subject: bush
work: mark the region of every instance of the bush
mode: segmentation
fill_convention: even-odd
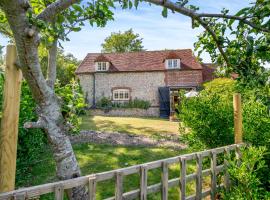
[[[183,124],[191,129],[190,133],[185,135],[183,139],[189,143],[189,145],[196,149],[201,148],[212,148],[226,145],[234,143],[233,122],[233,93],[235,90],[235,81],[228,79],[216,79],[204,85],[205,88],[201,91],[199,97],[190,98],[188,99],[182,96],[182,100],[179,109],[180,114],[178,116],[182,122],[180,125]],[[242,89],[241,93],[242,95],[243,119],[243,133],[244,141],[255,146],[265,146],[269,152],[270,150],[270,121],[269,110],[262,100],[266,98],[258,98],[253,90]],[[261,174],[261,181],[266,185],[264,186],[269,187],[269,182],[265,174],[269,173],[269,170]],[[264,157],[268,162],[270,168],[270,155]]]
[[[229,162],[228,168],[228,172],[230,176],[231,185],[229,191],[223,191],[222,199],[231,200],[244,200],[248,199],[253,200],[251,199],[258,200],[264,200],[270,199],[270,192],[266,191],[261,182],[259,177],[260,171],[264,170],[267,166],[264,159],[266,152],[266,148],[262,147],[258,148],[253,147],[241,148],[241,157],[238,162],[235,158],[227,158]],[[240,160],[241,166],[239,163]]]
[[[152,104],[148,101],[143,100],[135,98],[134,100],[131,100],[127,102],[112,102],[109,98],[103,97],[97,102],[96,107],[99,108],[104,109],[121,108],[133,108],[148,109],[151,105]]]
[[[201,91],[199,97],[189,98],[185,98],[182,92],[180,95],[181,102],[178,108],[179,110],[179,114],[178,116],[183,123],[180,123],[180,126],[185,126],[191,128],[191,133],[186,135],[185,134],[185,138],[189,143],[189,144],[197,149],[202,148],[213,148],[218,146],[222,146],[233,143],[233,115],[232,96],[234,89],[233,85],[233,81],[228,79],[216,79],[213,81],[205,84],[205,89]]]
[[[36,121],[38,117],[35,111],[36,107],[36,104],[32,97],[30,90],[26,82],[22,81],[20,109],[19,128],[18,140],[17,159],[16,184],[18,187],[28,179],[30,179],[32,166],[39,161],[40,156],[46,149],[47,138],[43,130],[39,129],[25,129],[23,126],[25,122]],[[82,94],[80,90],[79,84],[73,81],[71,83],[65,86],[61,87],[57,83],[55,89],[62,101],[62,109],[64,116],[69,124],[72,124],[73,129],[74,133],[79,131],[80,119],[76,116],[84,113],[84,99]],[[3,92],[4,78],[3,74],[0,74],[0,120],[1,118],[2,102]]]
[[[216,79],[204,85],[205,88],[201,91],[199,97],[189,98],[182,97],[181,105],[179,107],[180,114],[178,116],[185,126],[191,128],[191,135],[199,140],[208,148],[212,148],[234,143],[233,126],[233,94],[235,90],[235,81],[228,79]],[[244,90],[241,92],[242,96],[244,139],[245,141],[257,146],[265,146],[270,150],[270,120],[269,109],[263,102],[256,98],[256,97],[252,91]]]
[[[61,105],[62,113],[66,121],[71,128],[72,133],[79,133],[80,130],[79,127],[82,121],[82,119],[77,116],[84,114],[85,114],[85,109],[86,105],[84,99],[79,83],[72,79],[70,83],[63,86],[62,87],[58,81],[55,86],[55,90],[56,94],[60,97],[61,101]]]

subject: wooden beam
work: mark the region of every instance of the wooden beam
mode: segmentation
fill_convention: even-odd
[[[15,186],[16,158],[17,150],[18,127],[19,119],[20,94],[21,92],[22,72],[16,67],[15,63],[17,58],[17,54],[15,45],[8,45],[7,48],[6,58],[5,79],[4,87],[3,110],[3,116],[1,121],[0,142],[0,192],[5,192],[13,190]]]
[[[235,94],[234,94],[233,98],[234,116],[234,128],[235,140],[235,144],[238,144],[243,142],[242,135],[242,116],[241,99],[241,94],[237,93]]]

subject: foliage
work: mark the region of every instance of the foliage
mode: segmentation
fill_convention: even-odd
[[[151,105],[151,103],[149,101],[143,100],[136,98],[134,100],[130,100],[126,102],[117,102],[111,101],[109,98],[103,97],[96,103],[96,107],[99,108],[105,109],[118,108],[135,108],[148,109]]]
[[[222,199],[229,200],[243,200],[247,199],[254,200],[261,200],[265,199],[266,200],[270,198],[270,192],[265,190],[262,185],[259,175],[260,171],[267,168],[264,158],[267,151],[265,147],[261,147],[257,148],[251,146],[241,150],[241,157],[238,161],[235,157],[233,158],[226,158],[229,160],[228,171],[230,176],[231,186],[228,192],[223,190]],[[239,166],[239,161],[241,163]]]
[[[4,63],[3,49],[4,47],[3,45],[2,47],[0,43],[0,71],[2,71],[2,67]]]
[[[80,61],[75,58],[72,54],[65,54],[63,49],[59,48],[58,48],[57,52],[56,69],[56,77],[59,81],[60,85],[63,86],[70,83],[73,80],[71,79],[75,79],[75,71],[78,66],[80,62]],[[44,46],[40,46],[39,51],[41,68],[43,72],[44,76],[45,75],[47,70],[48,64],[48,53],[47,49]]]
[[[80,115],[85,114],[85,110],[84,109],[86,106],[82,92],[79,83],[77,82],[73,79],[70,83],[65,85],[61,87],[59,83],[60,82],[56,83],[55,91],[58,96],[60,97],[61,101],[61,106],[63,117],[65,118],[67,125],[71,127],[73,133],[78,133],[80,130],[81,118],[77,116]]]
[[[44,132],[40,129],[26,129],[23,127],[25,122],[33,121],[37,121],[38,117],[35,111],[36,107],[36,104],[32,97],[30,90],[26,82],[24,81],[22,82],[21,93],[20,111],[19,126],[18,145],[17,150],[17,169],[16,180],[17,184],[24,182],[29,179],[30,173],[33,166],[38,162],[40,158],[40,154],[44,151],[47,140]],[[62,109],[67,123],[71,125],[73,132],[78,132],[81,120],[75,115],[84,114],[84,99],[81,93],[80,88],[78,83],[73,80],[71,83],[65,86],[61,87],[59,83],[56,86],[56,90],[62,101]],[[2,102],[3,95],[4,75],[0,73],[0,120],[3,100]]]
[[[17,162],[16,181],[19,183],[25,180],[29,179],[29,173],[31,169],[39,159],[39,156],[44,150],[46,142],[46,138],[44,132],[40,129],[26,129],[23,127],[25,122],[33,121],[37,121],[38,117],[35,111],[36,107],[36,104],[31,95],[30,89],[25,81],[23,81],[21,91],[22,95],[21,96],[20,110],[19,127],[18,143],[17,156]]]
[[[101,50],[106,53],[125,52],[129,52],[142,51],[144,50],[142,44],[142,38],[138,38],[140,37],[139,34],[135,34],[132,29],[130,29],[122,33],[122,32],[119,31],[118,33],[113,32],[110,36],[106,38],[103,44],[101,45],[103,49]]]
[[[181,105],[179,107],[180,114],[178,116],[183,123],[180,123],[180,127],[183,124],[191,129],[190,134],[185,135],[184,139],[192,146],[196,148],[213,148],[218,146],[222,146],[234,143],[233,124],[233,91],[240,89],[233,80],[218,78],[204,85],[205,88],[200,93],[199,97],[187,98],[182,97]],[[243,118],[243,133],[244,141],[255,146],[265,146],[269,152],[270,148],[270,115],[268,106],[263,103],[263,101],[267,96],[262,93],[260,98],[253,94],[258,91],[243,89],[241,92],[242,96]],[[270,187],[266,177],[262,175],[262,180],[266,187]],[[269,161],[270,159],[268,155],[265,159]]]
[[[180,126],[184,126],[192,128],[192,134],[185,135],[190,143],[190,145],[198,146],[197,143],[199,143],[205,147],[212,148],[229,144],[233,143],[233,113],[232,100],[233,86],[234,84],[232,80],[226,79],[216,79],[211,82],[205,84],[205,89],[201,91],[199,97],[195,98],[185,98],[182,92],[181,97],[181,101],[179,109],[180,112],[179,117],[183,123],[180,123]]]
[[[223,72],[228,75],[232,73],[236,73],[239,75],[238,82],[246,87],[256,88],[257,87],[263,87],[267,81],[270,73],[264,67],[265,64],[270,62],[270,37],[269,33],[263,32],[255,28],[253,28],[242,22],[234,19],[222,19],[212,17],[214,18],[205,18],[204,21],[211,26],[211,29],[219,40],[217,42],[207,30],[198,36],[198,40],[195,44],[195,50],[198,50],[199,55],[204,51],[209,53],[213,62],[218,64]],[[262,1],[257,1],[253,3],[248,7],[241,9],[235,16],[241,17],[249,19],[252,23],[256,24],[258,28],[270,29],[270,21],[268,17],[270,13],[269,6],[269,0],[264,0]],[[227,58],[227,62],[217,47],[218,46],[224,51]],[[221,11],[225,16],[230,11],[225,9]],[[198,27],[197,23],[196,27]]]

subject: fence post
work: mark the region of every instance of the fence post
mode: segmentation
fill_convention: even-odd
[[[18,128],[19,116],[20,97],[21,89],[22,75],[21,70],[18,69],[15,64],[17,57],[16,49],[15,45],[7,45],[6,61],[5,76],[3,106],[3,114],[1,122],[0,137],[0,192],[5,192],[9,191],[14,190],[15,184],[16,159],[17,149]]]
[[[233,97],[234,116],[234,130],[235,140],[235,144],[242,143],[242,116],[241,99],[241,94],[237,93],[235,93]]]

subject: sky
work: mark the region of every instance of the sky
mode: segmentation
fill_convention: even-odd
[[[70,42],[62,42],[62,45],[66,53],[72,53],[77,59],[83,59],[87,53],[100,52],[101,50],[101,45],[106,37],[110,35],[111,32],[125,31],[132,28],[135,33],[138,33],[143,40],[143,45],[146,50],[178,49],[189,48],[194,49],[193,45],[197,40],[197,36],[203,29],[192,29],[190,17],[189,18],[177,13],[174,14],[169,12],[167,18],[163,18],[161,14],[162,8],[158,6],[141,3],[137,10],[134,8],[130,10],[123,10],[118,7],[114,10],[114,21],[108,22],[105,28],[92,27],[88,25],[83,28],[80,32],[72,33],[69,36]],[[192,3],[199,6],[201,12],[217,13],[223,8],[229,9],[232,14],[249,4],[249,0],[191,0]],[[0,35],[0,45],[7,45],[7,40]],[[204,62],[210,62],[210,58],[207,54],[203,54],[202,58]]]

